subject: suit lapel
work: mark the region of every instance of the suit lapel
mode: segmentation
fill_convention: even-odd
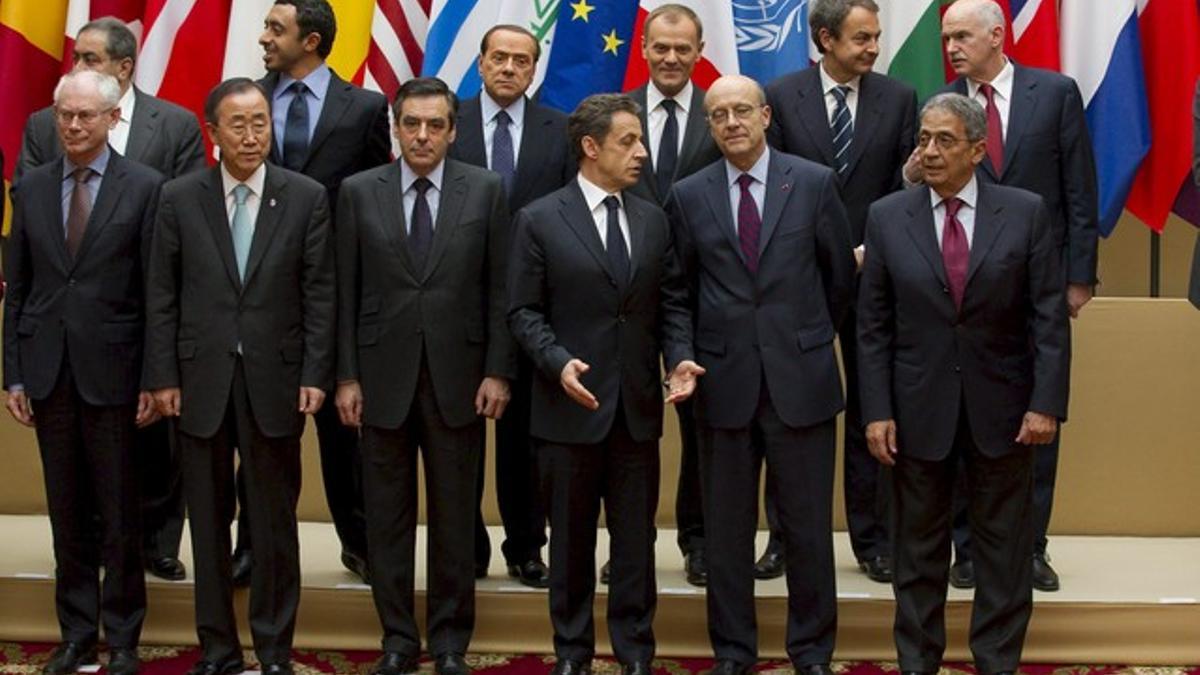
[[[869,146],[873,135],[877,129],[879,120],[883,113],[881,97],[882,89],[877,90],[872,85],[874,73],[867,73],[860,78],[859,90],[857,97],[857,109],[854,117],[853,136],[847,168],[839,177],[843,183],[847,181],[854,171],[857,164]]]
[[[107,225],[116,206],[120,199],[120,188],[125,171],[120,155],[110,149],[110,159],[86,227],[82,241],[72,263],[72,269],[84,257],[103,228]]]
[[[763,215],[759,241],[759,252],[760,260],[780,220],[783,210],[791,195],[794,180],[791,174],[791,166],[784,164],[780,159],[778,154],[773,152],[769,157],[767,181],[762,211]]]
[[[735,253],[742,261],[745,267],[745,258],[742,252],[732,214],[732,210],[729,198],[730,189],[726,181],[727,176],[724,162],[718,162],[710,167],[707,171],[707,188],[704,192],[706,201],[713,215],[713,221],[728,241]]]
[[[270,72],[263,78],[259,82],[266,90],[269,107],[273,109],[274,104],[275,90],[278,85],[279,79],[278,73]],[[281,140],[275,137],[279,134],[272,127],[272,136],[270,146],[269,162],[278,165],[282,165],[282,157],[279,147]],[[330,87],[332,90],[333,84],[331,79]]]
[[[423,282],[429,279],[438,265],[460,222],[460,216],[470,188],[465,176],[453,160],[446,160],[439,202],[439,207],[430,251],[420,278]]]
[[[279,221],[286,202],[288,185],[281,172],[274,167],[267,165],[263,193],[260,198],[260,202],[245,273],[243,285],[248,286],[261,263],[269,246],[279,229]]]
[[[303,166],[306,170],[323,143],[327,140],[334,129],[338,127],[342,118],[350,106],[350,93],[353,86],[341,79],[336,73],[331,70],[329,83],[318,120],[311,139]]]
[[[704,93],[699,87],[693,84],[693,91],[687,114],[687,120],[682,147],[674,178],[676,181],[695,162],[703,143],[705,136],[709,135],[709,131],[703,105]]]
[[[388,241],[395,254],[401,261],[406,271],[414,280],[420,277],[408,252],[406,214],[404,208],[402,192],[403,188],[399,160],[392,162],[384,172],[380,174],[378,182],[375,187],[376,201],[380,217],[374,220],[381,225],[383,238]],[[395,226],[393,218],[398,222]]]
[[[1031,81],[1028,71],[1014,64],[1012,98],[1010,104],[1007,129],[1004,138],[1004,165],[1001,177],[1008,172],[1021,142],[1029,119],[1036,113],[1037,99],[1035,93],[1036,81]]]
[[[597,262],[611,281],[615,280],[608,262],[603,242],[601,240],[591,213],[587,207],[582,191],[577,182],[573,181],[570,185],[570,189],[566,196],[561,198],[559,211],[560,215],[567,225]]]
[[[982,260],[986,257],[1004,228],[1006,222],[1002,215],[1002,205],[992,203],[990,191],[985,183],[977,181],[978,189],[974,229],[970,250],[968,270],[963,289],[969,288],[971,279],[981,266]]]
[[[69,271],[72,267],[73,263],[66,247],[65,236],[66,214],[63,209],[61,189],[62,191],[62,184],[66,179],[63,175],[64,158],[60,154],[55,161],[56,167],[53,174],[56,180],[52,185],[52,189],[45,191],[46,200],[43,206],[44,212],[58,214],[57,219],[49,223],[50,227],[49,235],[54,247],[58,252],[62,271]]]
[[[625,286],[626,290],[632,289],[634,280],[641,266],[638,263],[640,256],[646,253],[645,239],[646,235],[644,224],[647,219],[640,206],[634,199],[630,199],[626,193],[622,197],[629,231],[630,241],[628,245],[629,251],[630,273],[628,282]]]
[[[522,203],[525,197],[524,192],[547,167],[547,163],[542,160],[547,144],[545,139],[549,138],[543,128],[551,126],[552,122],[550,118],[542,114],[541,109],[530,100],[526,99],[524,120],[518,160],[512,195],[507,199],[510,206],[514,203]]]
[[[203,191],[198,195],[205,218],[232,284],[240,293],[242,286],[238,273],[220,171],[220,164],[208,171]]]
[[[814,65],[804,72],[805,77],[801,87],[797,93],[798,97],[797,104],[800,119],[821,156],[824,164],[828,166],[835,166],[835,155],[828,113],[818,71],[819,65]]]
[[[143,161],[158,130],[159,122],[159,110],[149,101],[150,97],[134,87],[134,95],[135,101],[134,114],[130,121],[130,127],[125,150],[125,157],[137,161]]]
[[[906,209],[907,220],[905,227],[917,250],[927,261],[943,288],[948,285],[944,264],[936,237],[936,231],[934,223],[934,216],[930,202],[929,192],[927,188],[912,190],[911,202]]]
[[[483,131],[482,111],[480,98],[474,98],[464,102],[460,115],[460,119],[454,144],[457,149],[458,158],[471,164],[488,169],[487,157]]]

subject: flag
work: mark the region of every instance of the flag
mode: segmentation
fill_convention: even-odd
[[[1191,172],[1193,141],[1192,101],[1195,83],[1200,74],[1200,13],[1194,0],[1138,0],[1138,20],[1150,123],[1153,134],[1151,145],[1130,192],[1127,208],[1152,229],[1161,233],[1178,192],[1177,187]]]
[[[1019,63],[1026,66],[1048,69],[1058,71],[1060,67],[1058,10],[1055,0],[1008,0],[1011,19],[1011,26],[1008,32],[1012,38],[1012,47],[1008,53]]]
[[[619,91],[623,83],[630,51],[638,47],[631,39],[638,8],[638,0],[563,0],[560,6],[555,46],[550,56],[548,67],[540,97],[541,102],[564,111],[572,111],[583,98],[594,93]]]
[[[64,30],[65,37],[62,61],[63,72],[69,71],[73,66],[73,50],[75,38],[81,28],[90,21],[101,17],[112,16],[125,22],[133,33],[140,44],[142,39],[142,18],[145,7],[145,0],[69,0]]]
[[[363,86],[382,92],[391,101],[403,82],[421,73],[432,0],[376,0],[371,27],[370,42],[365,63]]]
[[[264,29],[264,21],[275,0],[232,0],[222,62],[221,80],[237,77],[261,78],[266,72],[262,57],[264,52],[257,41]]]
[[[809,0],[735,0],[728,4],[732,8],[740,72],[765,84],[783,74],[808,67],[812,44],[809,36],[807,10]]]
[[[1061,11],[1063,72],[1077,81],[1083,100],[1095,155],[1099,190],[1099,225],[1102,236],[1110,235],[1120,216],[1135,175],[1150,145],[1150,129],[1135,0],[1111,0],[1105,11],[1097,12],[1091,0],[1062,0]]]
[[[941,40],[941,17],[944,7],[950,3],[946,0],[891,0],[880,5],[880,20],[882,31],[882,50],[874,68],[909,84],[917,90],[918,98],[923,100],[943,88],[948,80],[948,69]]]
[[[708,88],[714,80],[723,75],[739,73],[739,56],[731,4],[706,0],[683,0],[678,3],[687,6],[697,14],[703,28],[704,49],[696,64],[691,79],[702,88]],[[635,21],[630,55],[622,89],[626,91],[639,87],[649,79],[649,70],[642,48],[644,36],[643,29],[645,21],[650,12],[672,0],[641,0]]]

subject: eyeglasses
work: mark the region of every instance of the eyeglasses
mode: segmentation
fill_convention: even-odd
[[[927,132],[922,132],[918,134],[916,141],[918,148],[924,148],[928,146],[931,140],[942,150],[947,150],[959,143],[970,139],[962,138],[943,132],[935,134],[931,134]]]
[[[65,125],[69,125],[78,120],[81,125],[89,125],[94,122],[102,116],[113,110],[113,108],[107,108],[99,111],[88,110],[74,111],[69,110],[55,109],[54,113],[58,122]]]
[[[732,107],[732,116],[741,121],[747,120],[762,107],[748,104],[739,104]],[[730,118],[730,109],[724,108],[708,111],[707,116],[710,123],[714,125],[721,126],[727,124]]]

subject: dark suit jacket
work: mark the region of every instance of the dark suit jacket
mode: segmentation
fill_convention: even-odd
[[[682,147],[678,157],[673,183],[693,174],[720,158],[721,154],[711,135],[705,113],[704,102],[705,90],[693,85],[693,93],[688,112]],[[663,195],[659,193],[648,131],[647,88],[651,85],[647,84],[628,93],[641,109],[639,116],[643,131],[643,141],[647,150],[647,158],[637,184],[628,190],[642,198],[667,208],[670,193]]]
[[[897,80],[875,73],[866,73],[860,80],[848,168],[838,179],[839,192],[851,226],[851,244],[856,246],[862,243],[868,206],[875,200],[903,188],[901,169],[915,145],[916,95],[914,88]],[[768,141],[773,148],[831,167],[835,166],[833,140],[819,70],[821,66],[817,65],[785,75],[771,82],[766,88],[768,102],[772,109],[772,123],[768,130]]]
[[[424,268],[419,270],[409,256],[399,161],[358,174],[345,182],[338,207],[337,254],[339,276],[338,381],[359,380],[363,390],[363,424],[394,430],[406,421],[415,397],[422,358],[427,362],[440,412],[448,426],[461,427],[478,420],[474,405],[475,394],[484,376],[515,378],[515,346],[505,324],[505,281],[509,250],[508,217],[499,174],[446,159],[433,243]]]
[[[1098,212],[1097,174],[1081,96],[1074,79],[1051,71],[1014,64],[1013,94],[1004,144],[1005,157],[1002,175],[997,176],[989,158],[985,157],[977,172],[981,179],[1031,191],[1041,196],[1050,215],[1054,240],[1063,254],[1065,278],[1068,283],[1095,284],[1097,271]],[[968,91],[966,79],[960,77],[943,90],[966,95]]]
[[[248,260],[245,283],[239,280],[219,166],[167,182],[163,188],[158,210],[147,294],[146,389],[182,387],[181,429],[190,435],[206,439],[216,433],[225,415],[240,341],[247,388],[255,421],[266,437],[296,436],[303,431],[304,417],[298,410],[298,387],[332,388],[335,303],[334,261],[326,193],[318,183],[302,175],[269,164]]]
[[[573,178],[578,168],[569,146],[566,128],[567,116],[560,111],[538,104],[527,98],[515,178],[511,196],[507,199],[510,212],[514,213],[532,201],[560,188]],[[476,97],[461,102],[456,123],[457,136],[448,153],[449,157],[484,169],[488,168],[487,156],[484,139],[480,98]]]
[[[843,392],[833,345],[836,330],[852,301],[855,267],[845,212],[838,198],[835,172],[814,162],[771,150],[762,219],[758,273],[753,276],[745,265],[731,208],[725,161],[718,162],[675,185],[672,215],[676,241],[695,310],[695,349],[699,364],[708,370],[700,380],[696,403],[697,417],[713,428],[741,429],[752,423],[764,379],[778,416],[792,428],[814,425],[835,416],[843,407]]]
[[[623,294],[610,270],[607,255],[578,183],[574,182],[518,211],[510,283],[509,326],[536,369],[532,387],[530,435],[555,443],[588,444],[601,442],[609,433],[616,418],[619,400],[630,435],[639,442],[661,437],[663,408],[660,355],[668,372],[681,360],[692,358],[690,343],[690,316],[665,214],[658,207],[625,191],[623,197],[631,238],[631,277]],[[599,410],[590,411],[568,398],[560,384],[560,373],[570,359],[579,358],[591,367],[581,380],[600,402]]]
[[[84,400],[96,406],[124,405],[136,401],[141,377],[144,328],[144,279],[161,176],[151,169],[122,157],[113,151],[77,255],[73,260],[66,249],[61,198],[63,158],[27,171],[21,181],[22,199],[15,204],[12,231],[6,245],[5,267],[10,277],[4,317],[5,387],[22,383],[30,399],[43,399],[51,393],[67,353],[77,389]]]
[[[1066,419],[1070,357],[1069,329],[1060,260],[1050,216],[1042,199],[1029,192],[979,181],[977,209],[962,310],[957,312],[947,286],[942,255],[937,244],[929,191],[918,187],[876,201],[868,216],[866,258],[858,305],[859,369],[864,422],[896,419],[899,452],[918,459],[939,461],[950,453],[961,413],[967,414],[976,444],[986,456],[998,457],[1013,451],[1024,413],[1030,410]]]
[[[308,154],[300,172],[324,185],[328,192],[329,204],[337,206],[340,182],[351,175],[390,162],[391,151],[387,100],[382,94],[358,87],[342,79],[332,71],[326,97],[309,145]],[[268,94],[268,101],[272,101],[280,78],[279,73],[268,73],[260,82]],[[270,162],[282,166],[278,141],[272,133]]]
[[[126,147],[125,157],[155,169],[167,179],[178,177],[205,166],[205,148],[197,118],[191,111],[168,101],[147,94],[134,87],[135,105]],[[36,112],[28,118],[23,134],[21,151],[14,172],[14,181],[25,172],[59,157],[62,153],[52,105]]]

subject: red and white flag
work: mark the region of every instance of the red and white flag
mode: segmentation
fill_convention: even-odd
[[[731,3],[708,0],[683,0],[678,3],[687,6],[696,13],[703,26],[703,39],[705,43],[701,58],[696,65],[692,78],[699,87],[707,88],[719,76],[739,73],[737,44]],[[630,52],[623,89],[628,90],[641,86],[649,79],[649,70],[642,51],[643,27],[648,13],[672,0],[641,0],[631,41],[634,47]]]
[[[424,46],[428,29],[432,0],[376,0],[371,29],[371,39],[367,55],[363,80],[364,87],[382,92],[390,100],[403,82],[421,73]]]

